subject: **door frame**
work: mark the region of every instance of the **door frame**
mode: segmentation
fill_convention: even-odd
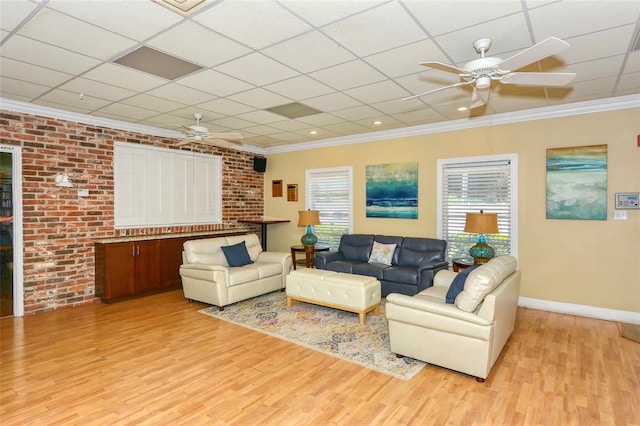
[[[12,181],[13,227],[13,308],[14,316],[24,316],[24,278],[23,274],[24,268],[23,248],[22,185],[22,154],[21,147],[0,144],[0,152],[4,152],[12,154]]]

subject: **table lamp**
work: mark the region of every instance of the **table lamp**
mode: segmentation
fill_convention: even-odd
[[[313,247],[318,241],[317,237],[313,233],[312,226],[320,224],[319,215],[319,211],[306,210],[308,211],[299,211],[299,216],[298,227],[307,226],[306,234],[302,236],[301,241],[305,248],[309,247]]]
[[[486,234],[497,234],[499,231],[497,221],[497,213],[484,213],[481,209],[480,213],[466,213],[466,221],[464,231],[465,232],[478,234],[477,243],[471,247],[469,254],[473,257],[475,265],[483,264],[489,261],[495,254],[495,250],[487,244]]]

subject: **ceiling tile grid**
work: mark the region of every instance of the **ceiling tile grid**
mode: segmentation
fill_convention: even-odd
[[[243,134],[245,144],[262,149],[377,131],[555,106],[640,94],[640,51],[631,51],[640,33],[640,2],[636,0],[306,0],[207,0],[185,13],[154,0],[112,0],[90,1],[45,0],[0,0],[0,98],[176,131],[194,122],[193,113],[203,113],[203,122],[212,132],[231,131]],[[457,67],[480,57],[472,45],[479,38],[493,39],[486,56],[507,58],[553,35],[570,43],[570,48],[515,71],[535,72],[574,72],[578,76],[566,87],[548,88],[491,82],[488,105],[468,111],[458,111],[460,106],[469,106],[473,85],[443,88],[462,81],[457,74],[419,65],[427,60]],[[201,69],[171,80],[118,64],[114,61],[143,46],[199,65]],[[266,110],[295,101],[321,112],[294,120]],[[403,98],[436,89],[443,89],[407,101]]]

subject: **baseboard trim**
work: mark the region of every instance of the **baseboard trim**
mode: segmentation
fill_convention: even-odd
[[[574,315],[600,319],[635,324],[640,325],[640,313],[636,312],[619,310],[597,307],[560,302],[523,297],[519,297],[518,305],[522,307],[547,311]]]

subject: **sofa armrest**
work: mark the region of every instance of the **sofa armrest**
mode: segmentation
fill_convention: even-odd
[[[439,287],[444,287],[449,288],[457,274],[456,272],[451,271],[447,269],[444,269],[437,272],[435,276],[433,281],[433,285]]]
[[[184,269],[194,270],[207,271],[217,271],[228,272],[229,267],[222,265],[209,264],[187,263],[183,263],[180,267]]]
[[[406,322],[406,315],[403,315],[404,318],[396,317],[396,310],[389,306],[394,305],[407,308],[407,310],[414,310],[421,311],[462,321],[469,323],[487,326],[492,324],[492,321],[486,319],[475,314],[459,310],[455,305],[435,302],[418,297],[414,297],[391,292],[386,298],[387,304],[386,303],[387,318],[391,320],[396,319]],[[428,324],[434,326],[438,324]],[[426,324],[417,324],[421,326]]]
[[[448,269],[449,263],[445,260],[441,261],[435,261],[422,263],[418,265],[418,272],[421,273],[422,271],[429,270],[434,270],[434,274],[435,273],[437,269],[438,271],[442,269]]]
[[[326,269],[326,265],[330,262],[344,260],[344,257],[342,253],[338,251],[332,251],[328,252],[323,252],[315,253],[315,260],[317,269]]]

